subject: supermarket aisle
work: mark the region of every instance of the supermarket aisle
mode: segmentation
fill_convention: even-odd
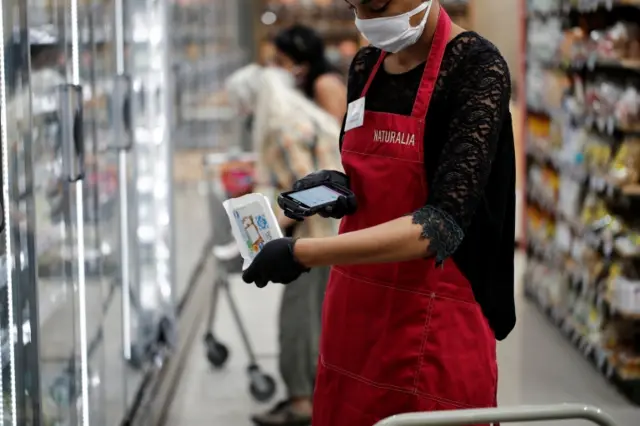
[[[176,269],[177,297],[181,298],[187,289],[188,281],[193,270],[201,255],[202,248],[211,234],[208,205],[203,192],[193,185],[176,185],[175,191],[174,212],[176,219]]]
[[[612,415],[617,421],[618,426],[637,426],[640,415],[640,408],[634,407],[599,375],[593,368],[565,339],[532,304],[523,299],[521,288],[518,288],[517,302],[518,322],[510,337],[498,346],[498,354],[500,373],[499,403],[503,405],[540,404],[571,402],[591,404],[601,407]],[[577,421],[571,422],[544,423],[545,426],[571,426],[586,425],[591,423]],[[524,271],[524,255],[517,259],[517,273]]]
[[[232,319],[227,301],[221,298],[215,326],[216,336],[230,348],[230,356],[226,366],[221,370],[214,370],[207,361],[201,340],[197,341],[190,356],[189,363],[179,385],[177,396],[173,403],[168,425],[209,425],[232,426],[247,424],[248,413],[265,408],[260,404],[254,403],[248,392],[248,381],[245,371],[247,364],[247,357],[241,344],[240,336]],[[258,293],[252,286],[244,284],[238,276],[232,280],[233,291],[261,365],[265,371],[276,375],[277,369],[276,322],[278,305],[282,288],[278,286],[269,286]],[[207,326],[203,323],[199,335],[203,336]],[[203,276],[202,279],[212,282],[212,276]],[[279,393],[276,398],[283,397]]]
[[[562,336],[538,313],[535,307],[525,302],[520,295],[518,301],[519,318],[517,328],[507,341],[499,345],[500,379],[500,404],[505,405],[557,403],[562,402],[578,402],[598,405],[610,412],[617,420],[619,426],[637,426],[640,409],[634,408],[620,396],[564,341]],[[228,307],[223,302],[216,328],[221,339],[228,343],[233,351],[229,364],[221,371],[214,371],[208,365],[201,345],[194,347],[185,373],[179,386],[177,397],[173,404],[168,424],[172,426],[187,425],[207,425],[234,426],[249,425],[248,416],[251,412],[264,408],[252,401],[247,391],[247,381],[244,372],[246,357],[241,349],[239,337],[231,321]],[[260,292],[236,279],[234,283],[234,290],[240,303],[252,337],[264,368],[271,372],[276,372],[276,335],[275,322],[281,286],[270,286]],[[588,424],[584,422],[543,423],[547,426],[578,426]],[[522,271],[523,258],[518,258],[518,270]]]

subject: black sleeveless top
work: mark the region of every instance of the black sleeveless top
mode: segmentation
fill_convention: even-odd
[[[504,339],[515,325],[514,282],[515,185],[516,177],[513,131],[509,106],[511,94],[511,79],[506,61],[494,45],[474,32],[465,32],[452,39],[447,46],[426,119],[424,155],[429,194],[424,207],[413,213],[414,222],[423,226],[423,237],[430,239],[430,249],[440,259],[452,258],[470,282],[474,293],[498,340]],[[366,97],[366,109],[371,111],[410,115],[425,66],[423,64],[403,74],[389,74],[381,67],[374,79]],[[359,99],[364,86],[381,52],[378,48],[366,47],[358,52],[350,67],[348,83],[348,102]]]

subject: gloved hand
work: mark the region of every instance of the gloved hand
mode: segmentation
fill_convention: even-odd
[[[310,174],[295,182],[293,186],[293,191],[299,191],[324,184],[335,184],[343,187],[349,189],[349,179],[346,174],[333,170],[322,170]],[[355,198],[348,199],[347,197],[341,196],[333,206],[329,206],[319,213],[322,217],[329,218],[340,219],[345,216],[355,213],[357,206]],[[305,219],[300,217],[289,211],[285,211],[286,216],[299,221]]]
[[[255,283],[257,287],[262,288],[266,286],[269,282],[288,284],[298,278],[302,273],[309,272],[310,269],[299,263],[294,257],[293,252],[295,241],[290,238],[280,238],[267,243],[253,260],[249,267],[243,273],[242,278],[247,283]]]

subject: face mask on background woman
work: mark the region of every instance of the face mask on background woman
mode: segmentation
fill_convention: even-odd
[[[384,51],[391,53],[396,53],[416,43],[424,31],[431,7],[433,2],[431,0],[421,3],[418,7],[406,13],[394,16],[368,19],[360,19],[356,14],[355,23],[358,29],[367,40],[374,46]],[[415,27],[411,26],[410,19],[425,10],[424,16],[419,24]]]

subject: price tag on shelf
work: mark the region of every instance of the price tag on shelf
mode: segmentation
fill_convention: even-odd
[[[616,191],[617,189],[615,185],[610,182],[607,182],[606,196],[610,198],[612,198],[616,195]]]
[[[605,352],[600,348],[596,348],[594,352],[594,356],[596,364],[599,370],[604,370],[605,365],[607,361],[607,356]]]
[[[598,292],[596,296],[596,310],[597,308],[600,312],[601,311],[604,309],[605,303],[604,297],[602,296],[601,292]]]
[[[616,127],[616,121],[615,117],[611,116],[607,118],[606,123],[606,134],[611,135],[613,135],[615,131]]]
[[[592,175],[589,182],[590,186],[593,191],[600,192],[606,187],[606,183],[604,179],[601,177],[596,175]]]
[[[593,344],[590,342],[586,342],[586,343],[583,349],[583,354],[586,356],[584,357],[588,357],[592,354],[593,350]]]
[[[588,58],[585,65],[586,65],[586,67],[589,71],[593,71],[595,69],[597,62],[597,55],[595,54],[591,54]]]
[[[572,242],[572,235],[571,231],[569,227],[566,223],[561,223],[561,222],[556,225],[556,235],[555,237],[556,243],[561,251],[565,252],[569,252],[571,250]]]
[[[585,118],[585,126],[588,127],[592,127],[594,124],[595,120],[593,116],[591,115],[587,115]]]
[[[607,360],[606,363],[605,373],[605,377],[608,379],[612,379],[615,373],[615,368],[613,364]]]
[[[604,237],[606,238],[603,238],[602,246],[603,254],[608,258],[609,256],[610,258],[613,253],[614,246],[613,241],[613,239],[608,237]]]

